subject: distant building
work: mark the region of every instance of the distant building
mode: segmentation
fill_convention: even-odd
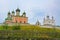
[[[45,17],[43,21],[43,25],[45,25],[51,26],[55,25],[55,21],[53,15],[50,20],[49,16],[46,16],[46,18]]]
[[[12,13],[8,12],[7,18],[6,18],[4,23],[10,24],[11,23],[20,23],[24,24],[28,23],[28,17],[26,17],[26,13],[24,11],[22,15],[20,15],[20,9],[18,7],[16,10],[16,14],[13,10]]]
[[[41,25],[39,21],[37,20],[36,24],[34,25]]]

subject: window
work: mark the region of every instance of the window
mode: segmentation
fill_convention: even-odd
[[[16,22],[17,24],[17,19]]]
[[[26,23],[25,20],[24,23]]]
[[[50,24],[50,21],[49,22]]]
[[[52,23],[54,23],[53,21]]]
[[[22,23],[22,21],[19,22]]]

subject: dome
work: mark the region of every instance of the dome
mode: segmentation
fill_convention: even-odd
[[[8,15],[10,15],[10,12],[8,12]]]
[[[12,13],[15,13],[13,10]]]
[[[17,13],[17,11],[20,12],[20,9],[18,7],[16,10]]]
[[[24,11],[23,14],[26,14]]]
[[[47,19],[49,19],[49,16],[47,16]]]
[[[49,16],[46,17],[49,18]]]

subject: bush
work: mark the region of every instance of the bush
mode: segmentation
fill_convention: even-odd
[[[20,25],[17,25],[12,27],[14,31],[15,30],[20,30]]]
[[[3,27],[2,25],[3,29],[7,30],[8,29],[8,25],[3,25]]]

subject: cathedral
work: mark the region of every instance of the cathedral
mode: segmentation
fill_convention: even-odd
[[[44,17],[43,21],[43,25],[42,26],[55,26],[55,21],[53,16],[52,15],[51,20],[49,16],[46,16],[46,18]],[[34,25],[40,25],[41,26],[41,23],[37,20],[36,24]]]
[[[10,12],[8,12],[7,17],[8,18],[6,18],[4,23],[8,24],[13,23],[17,23],[24,24],[28,23],[28,17],[26,17],[26,13],[24,11],[22,15],[20,15],[20,9],[18,7],[16,10],[16,14],[13,10],[10,14]]]
[[[45,25],[52,26],[50,25],[54,26],[55,25],[55,21],[53,16],[52,15],[51,20],[49,16],[45,16],[47,17],[43,19],[43,25]]]

